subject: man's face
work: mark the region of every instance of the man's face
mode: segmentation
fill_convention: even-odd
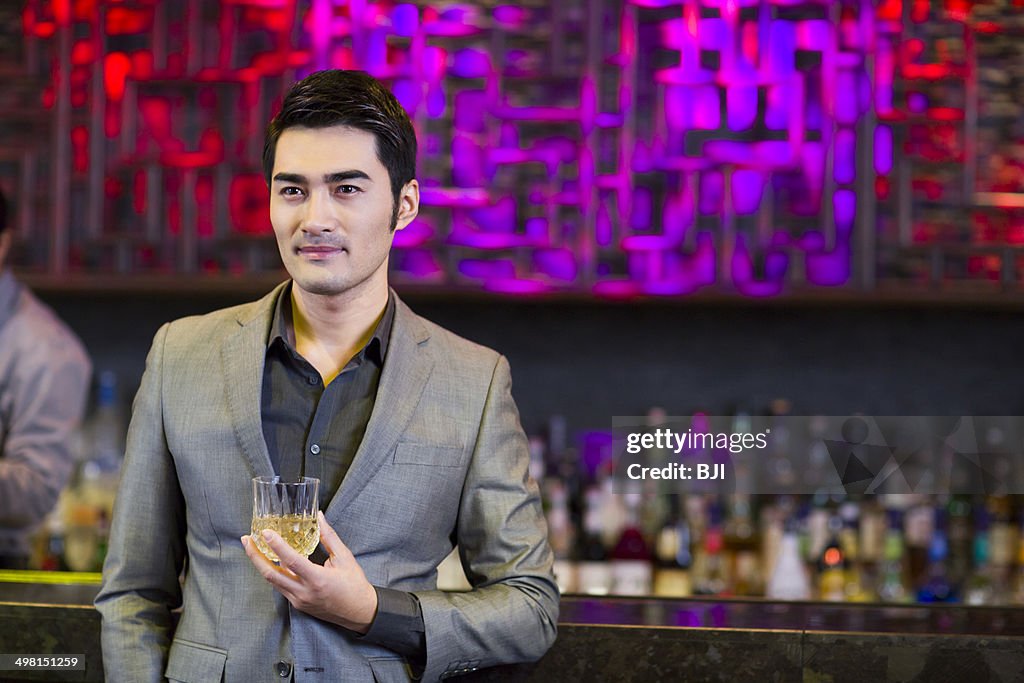
[[[288,128],[278,139],[271,179],[270,216],[284,265],[297,287],[313,294],[333,296],[342,294],[355,295],[376,286],[386,286],[388,257],[393,237],[392,227],[402,229],[417,215],[419,194],[415,179],[405,186],[399,198],[396,225],[392,226],[394,204],[387,170],[377,157],[375,136],[368,132],[343,126],[324,128]]]

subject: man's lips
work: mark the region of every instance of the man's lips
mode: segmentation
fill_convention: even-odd
[[[297,253],[311,260],[320,260],[327,259],[346,251],[344,248],[337,246],[321,246],[306,246],[297,248]]]

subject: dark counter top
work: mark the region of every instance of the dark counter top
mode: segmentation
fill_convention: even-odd
[[[859,683],[863,681],[935,682],[1018,681],[1024,668],[1024,609],[1007,607],[931,606],[802,602],[786,603],[752,599],[691,598],[681,599],[598,597],[563,595],[557,642],[538,663],[492,668],[469,675],[465,681],[674,681],[685,680],[742,682],[749,681]],[[45,672],[0,672],[0,681],[50,680],[103,681],[99,640],[100,615],[90,606],[99,586],[93,583],[9,583],[0,576],[0,643],[4,652],[27,654],[80,654],[86,657],[87,671],[62,673],[59,678]]]

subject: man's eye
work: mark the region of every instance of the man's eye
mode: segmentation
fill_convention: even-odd
[[[280,194],[286,197],[294,197],[302,195],[302,190],[300,188],[292,186],[288,186],[281,189]]]
[[[355,186],[349,185],[342,185],[337,187],[337,192],[341,194],[354,194],[359,192],[359,188]]]

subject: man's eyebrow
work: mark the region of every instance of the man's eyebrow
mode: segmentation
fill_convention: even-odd
[[[325,184],[332,184],[349,180],[361,179],[362,180],[371,180],[368,174],[359,170],[349,170],[345,171],[337,172],[327,174],[323,178]]]
[[[300,184],[306,184],[307,180],[305,176],[298,174],[281,172],[277,174],[273,177],[273,181],[278,182],[286,182]]]
[[[332,184],[345,181],[358,179],[370,181],[371,180],[368,174],[359,170],[349,170],[345,171],[334,172],[323,176],[323,180],[325,184]],[[308,182],[306,177],[300,174],[282,172],[275,175],[272,179],[276,182],[283,182],[301,184],[305,184]]]

